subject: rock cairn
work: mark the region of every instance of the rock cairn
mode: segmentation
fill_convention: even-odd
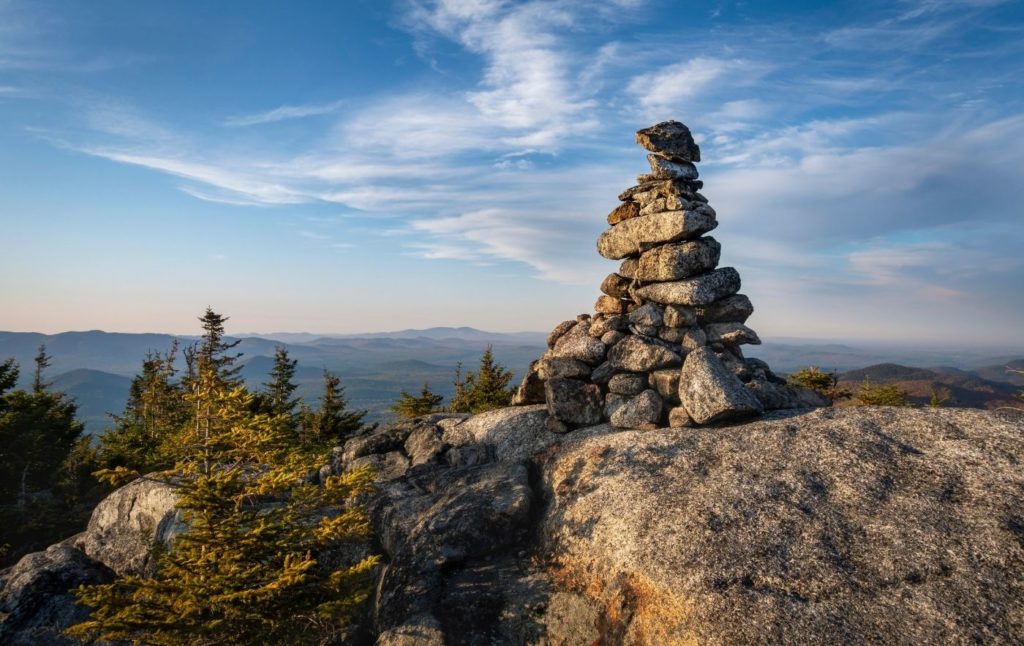
[[[584,314],[558,325],[548,337],[548,352],[532,364],[515,397],[514,404],[547,403],[550,430],[562,432],[607,421],[616,427],[644,429],[714,423],[757,415],[766,410],[828,404],[813,392],[788,386],[762,361],[744,356],[739,346],[760,343],[757,334],[744,324],[754,310],[749,298],[740,293],[740,276],[733,267],[718,267],[721,245],[708,234],[718,226],[716,212],[700,192],[703,185],[694,162],[700,162],[700,150],[685,124],[668,120],[637,132],[636,141],[647,150],[651,172],[637,177],[637,184],[619,195],[620,205],[606,217],[610,227],[597,239],[597,251],[605,258],[622,261],[618,271],[605,277],[593,315]]]

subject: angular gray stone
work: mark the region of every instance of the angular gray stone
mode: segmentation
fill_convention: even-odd
[[[702,183],[698,181],[686,180],[665,180],[651,179],[640,183],[622,192],[617,198],[621,201],[635,201],[643,207],[659,197],[678,196],[690,200],[697,200],[697,185]],[[706,198],[698,200],[702,203],[707,203]]]
[[[687,328],[663,327],[658,330],[658,338],[669,343],[677,344],[680,343],[687,333]]]
[[[472,416],[446,431],[443,438],[446,443],[466,450],[472,447],[488,447],[499,462],[520,462],[560,440],[546,429],[546,422],[549,418],[547,405],[497,409]]]
[[[698,178],[699,174],[695,165],[690,162],[676,162],[650,153],[647,158],[651,168],[650,178],[659,179],[671,179],[694,180]]]
[[[660,244],[695,238],[714,229],[717,225],[715,218],[699,211],[670,211],[651,215],[641,216],[627,220],[603,232],[597,242],[597,248],[601,256],[610,259],[621,259],[631,255],[639,254]]]
[[[608,390],[612,393],[629,396],[636,395],[646,389],[648,385],[646,375],[635,373],[621,373],[613,376],[608,383]]]
[[[715,323],[707,325],[704,329],[706,334],[708,344],[719,344],[734,345],[747,344],[758,345],[762,343],[757,335],[753,330],[741,323],[736,323]]]
[[[636,429],[641,428],[655,428],[661,416],[663,402],[655,391],[648,389],[635,396],[617,401],[606,407],[609,423],[618,428]]]
[[[404,444],[405,453],[409,458],[411,466],[415,466],[435,462],[447,446],[441,439],[441,430],[435,425],[428,425],[424,424],[414,429],[407,438]]]
[[[555,347],[550,352],[551,357],[561,357],[579,360],[590,365],[596,365],[604,361],[606,347],[600,340],[592,338],[589,334],[590,325],[589,321],[583,321],[578,323],[555,343]]]
[[[712,270],[718,265],[721,246],[713,237],[703,237],[696,240],[659,246],[641,254],[631,277],[644,282],[671,281],[691,277]]]
[[[733,322],[744,323],[754,311],[753,307],[748,297],[742,294],[735,294],[712,303],[696,308],[696,314],[702,324],[721,322]]]
[[[548,348],[553,349],[557,341],[566,333],[575,326],[577,322],[574,320],[567,320],[557,325],[549,334],[547,341]]]
[[[605,361],[594,369],[590,378],[591,382],[597,384],[607,384],[616,371],[616,370],[609,361]]]
[[[608,362],[617,370],[633,372],[647,372],[661,368],[679,366],[682,362],[681,356],[658,343],[643,337],[631,335],[621,341],[608,351]]]
[[[626,335],[624,332],[613,330],[605,333],[600,339],[602,343],[609,347],[613,346],[623,339]]]
[[[735,375],[744,383],[748,381],[753,377],[753,373],[749,366],[739,352],[738,346],[730,346],[719,349],[714,349],[717,356],[724,367]]]
[[[679,195],[668,195],[651,198],[651,194],[656,195],[656,191],[638,194],[638,203],[644,205],[639,210],[638,215],[646,215],[658,212],[680,210],[697,210],[698,208],[705,209],[713,218],[715,215],[714,211],[699,201],[689,199]]]
[[[831,400],[809,389],[771,382],[766,379],[755,377],[745,385],[757,398],[766,410],[794,409],[823,407],[831,405]]]
[[[543,357],[539,362],[538,372],[541,380],[546,381],[555,378],[585,378],[589,377],[592,371],[591,367],[587,364],[579,360],[565,357],[555,357]]]
[[[544,403],[544,390],[543,381],[539,375],[539,361],[532,361],[527,372],[513,397],[512,406],[519,406]]]
[[[698,327],[686,328],[681,343],[682,347],[688,351],[701,347],[707,344],[707,339],[704,330]]]
[[[147,477],[138,479],[114,491],[98,504],[93,511],[85,532],[75,537],[71,544],[92,558],[102,563],[120,575],[151,575],[156,565],[152,548],[155,543],[167,545],[186,528],[177,506],[178,494],[171,485]]]
[[[602,417],[603,400],[600,389],[597,385],[573,379],[558,378],[547,381],[545,385],[548,411],[549,415],[571,426],[586,426],[598,424]]]
[[[680,369],[674,368],[669,368],[651,372],[649,376],[649,386],[656,391],[663,400],[671,404],[679,405],[679,397]]]
[[[600,338],[610,331],[620,331],[626,328],[626,320],[621,316],[616,315],[606,316],[602,315],[591,322],[590,335],[596,338]]]
[[[346,472],[362,467],[369,467],[378,483],[383,483],[400,478],[405,475],[411,466],[410,461],[401,451],[391,451],[383,454],[372,454],[359,457],[345,464],[344,468]]]
[[[634,334],[651,337],[657,337],[661,327],[652,325],[633,324],[629,326],[629,331]]]
[[[65,543],[59,543],[42,551],[25,555],[14,565],[0,572],[0,643],[12,646],[72,646],[85,643],[64,635],[63,630],[88,618],[91,609],[76,604],[72,593],[78,586],[108,583],[115,578],[114,572],[104,565]]]
[[[627,297],[630,284],[630,280],[616,273],[610,273],[603,281],[600,287],[601,292],[613,297],[620,298]]]
[[[677,406],[669,411],[668,417],[668,421],[670,428],[678,428],[694,426],[694,423],[685,408],[681,406]]]
[[[607,216],[607,221],[609,225],[614,225],[625,220],[638,216],[640,209],[640,204],[630,201],[620,205]]]
[[[710,348],[702,347],[689,353],[683,365],[680,376],[679,392],[680,400],[693,420],[700,424],[748,417],[763,413],[763,406],[735,375],[729,372]]]
[[[636,143],[653,153],[675,160],[690,162],[700,162],[700,147],[695,143],[688,127],[678,121],[668,120],[640,130],[636,134]]]
[[[663,323],[663,309],[656,304],[652,303],[647,303],[627,314],[627,318],[630,323],[651,326],[661,326]]]
[[[681,328],[695,326],[698,322],[696,311],[692,308],[678,305],[667,305],[664,311],[664,324],[667,326]]]
[[[705,305],[736,293],[741,288],[739,273],[733,267],[725,267],[694,277],[672,282],[655,283],[635,289],[636,294],[645,300],[663,304],[686,305]]]
[[[613,316],[623,314],[626,310],[628,301],[624,301],[621,299],[606,295],[601,295],[597,300],[594,307],[595,311],[600,314]]]

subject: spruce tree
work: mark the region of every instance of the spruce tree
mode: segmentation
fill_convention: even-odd
[[[175,380],[176,372],[177,340],[165,354],[151,353],[143,360],[141,373],[134,377],[129,389],[129,397],[122,414],[113,416],[115,427],[100,437],[101,457],[108,467],[121,467],[139,473],[145,473],[166,468],[173,464],[173,457],[169,454],[167,445],[186,422],[189,412],[183,397],[182,385]]]
[[[37,354],[34,359],[35,367],[32,388],[33,393],[42,393],[50,384],[44,380],[43,375],[44,371],[51,365],[51,358],[46,352],[46,348],[45,344],[40,344]]]
[[[389,409],[401,419],[410,419],[439,411],[443,397],[430,391],[428,383],[424,383],[419,396],[413,396],[404,390],[400,391],[399,399]]]
[[[865,378],[855,397],[864,405],[883,406],[907,406],[911,405],[907,398],[909,393],[895,384],[874,384],[869,378]]]
[[[789,375],[787,380],[789,384],[813,390],[818,393],[833,400],[847,399],[853,395],[849,390],[838,386],[838,377],[835,371],[827,372],[821,370],[814,365]]]
[[[470,413],[476,414],[510,405],[514,394],[514,389],[509,387],[513,373],[495,361],[492,347],[488,346],[481,357],[477,372],[469,372],[463,378],[461,363],[457,365],[455,376],[455,393],[448,408],[449,412]]]
[[[273,368],[270,373],[271,381],[265,385],[264,391],[257,396],[258,409],[269,413],[286,415],[292,422],[293,428],[297,423],[297,414],[296,410],[300,400],[293,396],[297,386],[294,382],[297,364],[297,360],[291,359],[286,347],[278,346],[275,351]]]
[[[305,476],[316,452],[297,447],[286,416],[253,412],[253,395],[221,378],[216,362],[205,360],[195,375],[193,386],[185,396],[194,414],[180,437],[178,461],[164,480],[175,486],[187,528],[158,558],[158,569],[152,578],[128,576],[109,584],[83,587],[77,591],[78,602],[94,608],[91,618],[69,629],[69,634],[86,639],[123,640],[149,644],[312,644],[328,642],[369,596],[376,558],[368,558],[334,571],[325,565],[323,556],[348,542],[366,539],[370,530],[363,511],[347,502],[372,488],[372,474],[363,469],[328,478],[323,485],[310,483]]]
[[[212,369],[214,378],[228,387],[238,386],[242,381],[239,373],[241,366],[236,364],[242,353],[234,354],[230,353],[240,342],[240,340],[226,341],[224,324],[230,319],[215,312],[208,306],[203,316],[199,317],[204,333],[199,343],[194,350],[193,360],[195,365],[191,372],[199,372],[208,368]]]
[[[85,427],[76,419],[77,405],[63,393],[50,390],[43,371],[49,364],[49,358],[42,347],[36,358],[36,367],[31,390],[13,390],[19,375],[18,365],[12,359],[0,364],[0,544],[7,544],[9,557],[43,547],[69,533],[80,529],[78,524],[82,519],[69,512],[69,505],[61,495],[61,487],[67,478],[66,461],[80,440]]]
[[[316,410],[304,409],[302,416],[302,441],[311,446],[340,446],[345,440],[370,428],[362,421],[369,412],[364,410],[349,411],[347,399],[339,377],[325,370],[323,376],[325,384]]]

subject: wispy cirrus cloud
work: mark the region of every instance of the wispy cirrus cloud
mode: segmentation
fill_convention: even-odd
[[[251,114],[228,117],[223,121],[224,125],[231,127],[244,127],[278,122],[283,121],[331,114],[336,112],[346,104],[345,99],[332,102],[320,104],[292,105],[281,106],[267,111]]]
[[[474,63],[457,81],[415,84],[346,102],[297,104],[225,118],[216,137],[153,121],[130,109],[96,100],[74,147],[88,154],[156,170],[181,179],[180,189],[200,199],[243,205],[329,204],[361,219],[294,231],[308,245],[347,245],[345,232],[358,225],[418,258],[456,260],[480,264],[517,263],[537,279],[591,286],[615,266],[596,257],[592,245],[617,194],[644,165],[643,153],[631,145],[630,131],[658,118],[681,118],[692,126],[703,148],[707,193],[721,216],[716,237],[725,243],[725,262],[739,265],[757,293],[771,296],[758,309],[770,321],[784,321],[786,306],[844,311],[835,294],[853,294],[921,307],[964,307],[981,293],[973,284],[1000,286],[1015,271],[1012,246],[985,242],[996,230],[1004,240],[1022,239],[1007,205],[1023,203],[1024,125],[1020,112],[967,102],[985,84],[1005,83],[1009,70],[977,70],[970,84],[943,68],[908,63],[902,50],[879,48],[851,59],[846,51],[879,28],[895,39],[900,29],[919,29],[916,42],[932,42],[928,28],[962,18],[953,10],[906,4],[889,17],[834,29],[788,29],[786,25],[740,25],[703,36],[668,32],[638,41],[617,33],[595,39],[606,26],[596,3],[444,1],[409,3],[402,26],[418,40],[423,57],[442,44]],[[310,117],[308,144],[277,147],[252,126]],[[670,46],[679,59],[666,64],[664,53]],[[963,90],[966,98],[935,102]],[[929,271],[938,263],[949,271]]]

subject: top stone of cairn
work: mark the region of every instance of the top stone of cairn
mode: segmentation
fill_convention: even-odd
[[[676,161],[689,162],[700,162],[700,151],[698,146],[694,141],[690,131],[687,126],[677,121],[669,120],[641,130],[636,133],[636,142],[649,151],[664,158]]]

